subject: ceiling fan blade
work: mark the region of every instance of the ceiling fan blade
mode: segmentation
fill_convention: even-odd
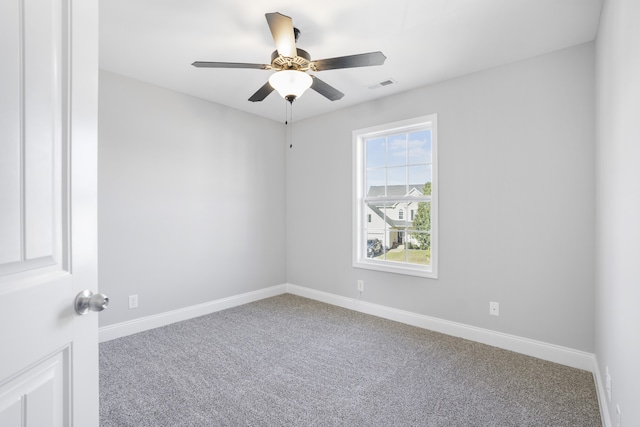
[[[321,80],[315,76],[311,76],[313,81],[311,88],[331,101],[335,101],[341,99],[344,95],[344,94],[330,85]]]
[[[213,62],[197,61],[192,63],[193,66],[201,68],[232,68],[255,69],[259,69],[266,70],[271,68],[271,65],[261,64],[243,63],[221,62]]]
[[[273,38],[278,52],[282,56],[291,58],[295,58],[297,55],[295,40],[294,29],[291,18],[278,12],[274,13],[269,13],[265,14]]]
[[[268,81],[249,98],[249,101],[254,102],[259,102],[264,100],[274,89],[269,83]]]
[[[326,59],[312,61],[311,68],[316,71],[322,71],[326,70],[337,69],[361,67],[381,65],[385,62],[386,57],[381,51],[367,53]]]

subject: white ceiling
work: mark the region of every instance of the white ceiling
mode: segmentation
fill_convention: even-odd
[[[314,60],[381,50],[387,57],[385,64],[380,66],[319,72],[318,77],[346,94],[343,99],[332,102],[310,89],[294,103],[294,119],[298,120],[474,72],[594,40],[603,0],[314,0],[100,0],[100,65],[102,69],[279,121],[285,121],[286,103],[275,91],[262,102],[253,103],[246,100],[266,82],[272,71],[196,68],[190,65],[195,61],[270,63],[270,55],[275,49],[264,13],[279,12],[292,17],[294,25],[302,31],[297,46],[308,51]],[[392,78],[397,84],[374,89],[368,86]]]

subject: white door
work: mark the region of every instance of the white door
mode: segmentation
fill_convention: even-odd
[[[0,0],[0,426],[98,426],[97,314],[77,315],[73,307],[75,296],[83,289],[97,290],[97,143],[98,13],[97,0]]]

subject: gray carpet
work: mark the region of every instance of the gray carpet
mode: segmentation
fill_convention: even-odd
[[[287,294],[100,344],[100,426],[461,426],[601,426],[593,377],[590,373],[477,343],[413,327]]]

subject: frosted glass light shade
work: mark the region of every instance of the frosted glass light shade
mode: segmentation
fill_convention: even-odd
[[[269,81],[270,85],[284,98],[290,101],[300,96],[311,86],[313,81],[311,76],[305,72],[294,70],[283,70],[275,73],[270,76]]]

